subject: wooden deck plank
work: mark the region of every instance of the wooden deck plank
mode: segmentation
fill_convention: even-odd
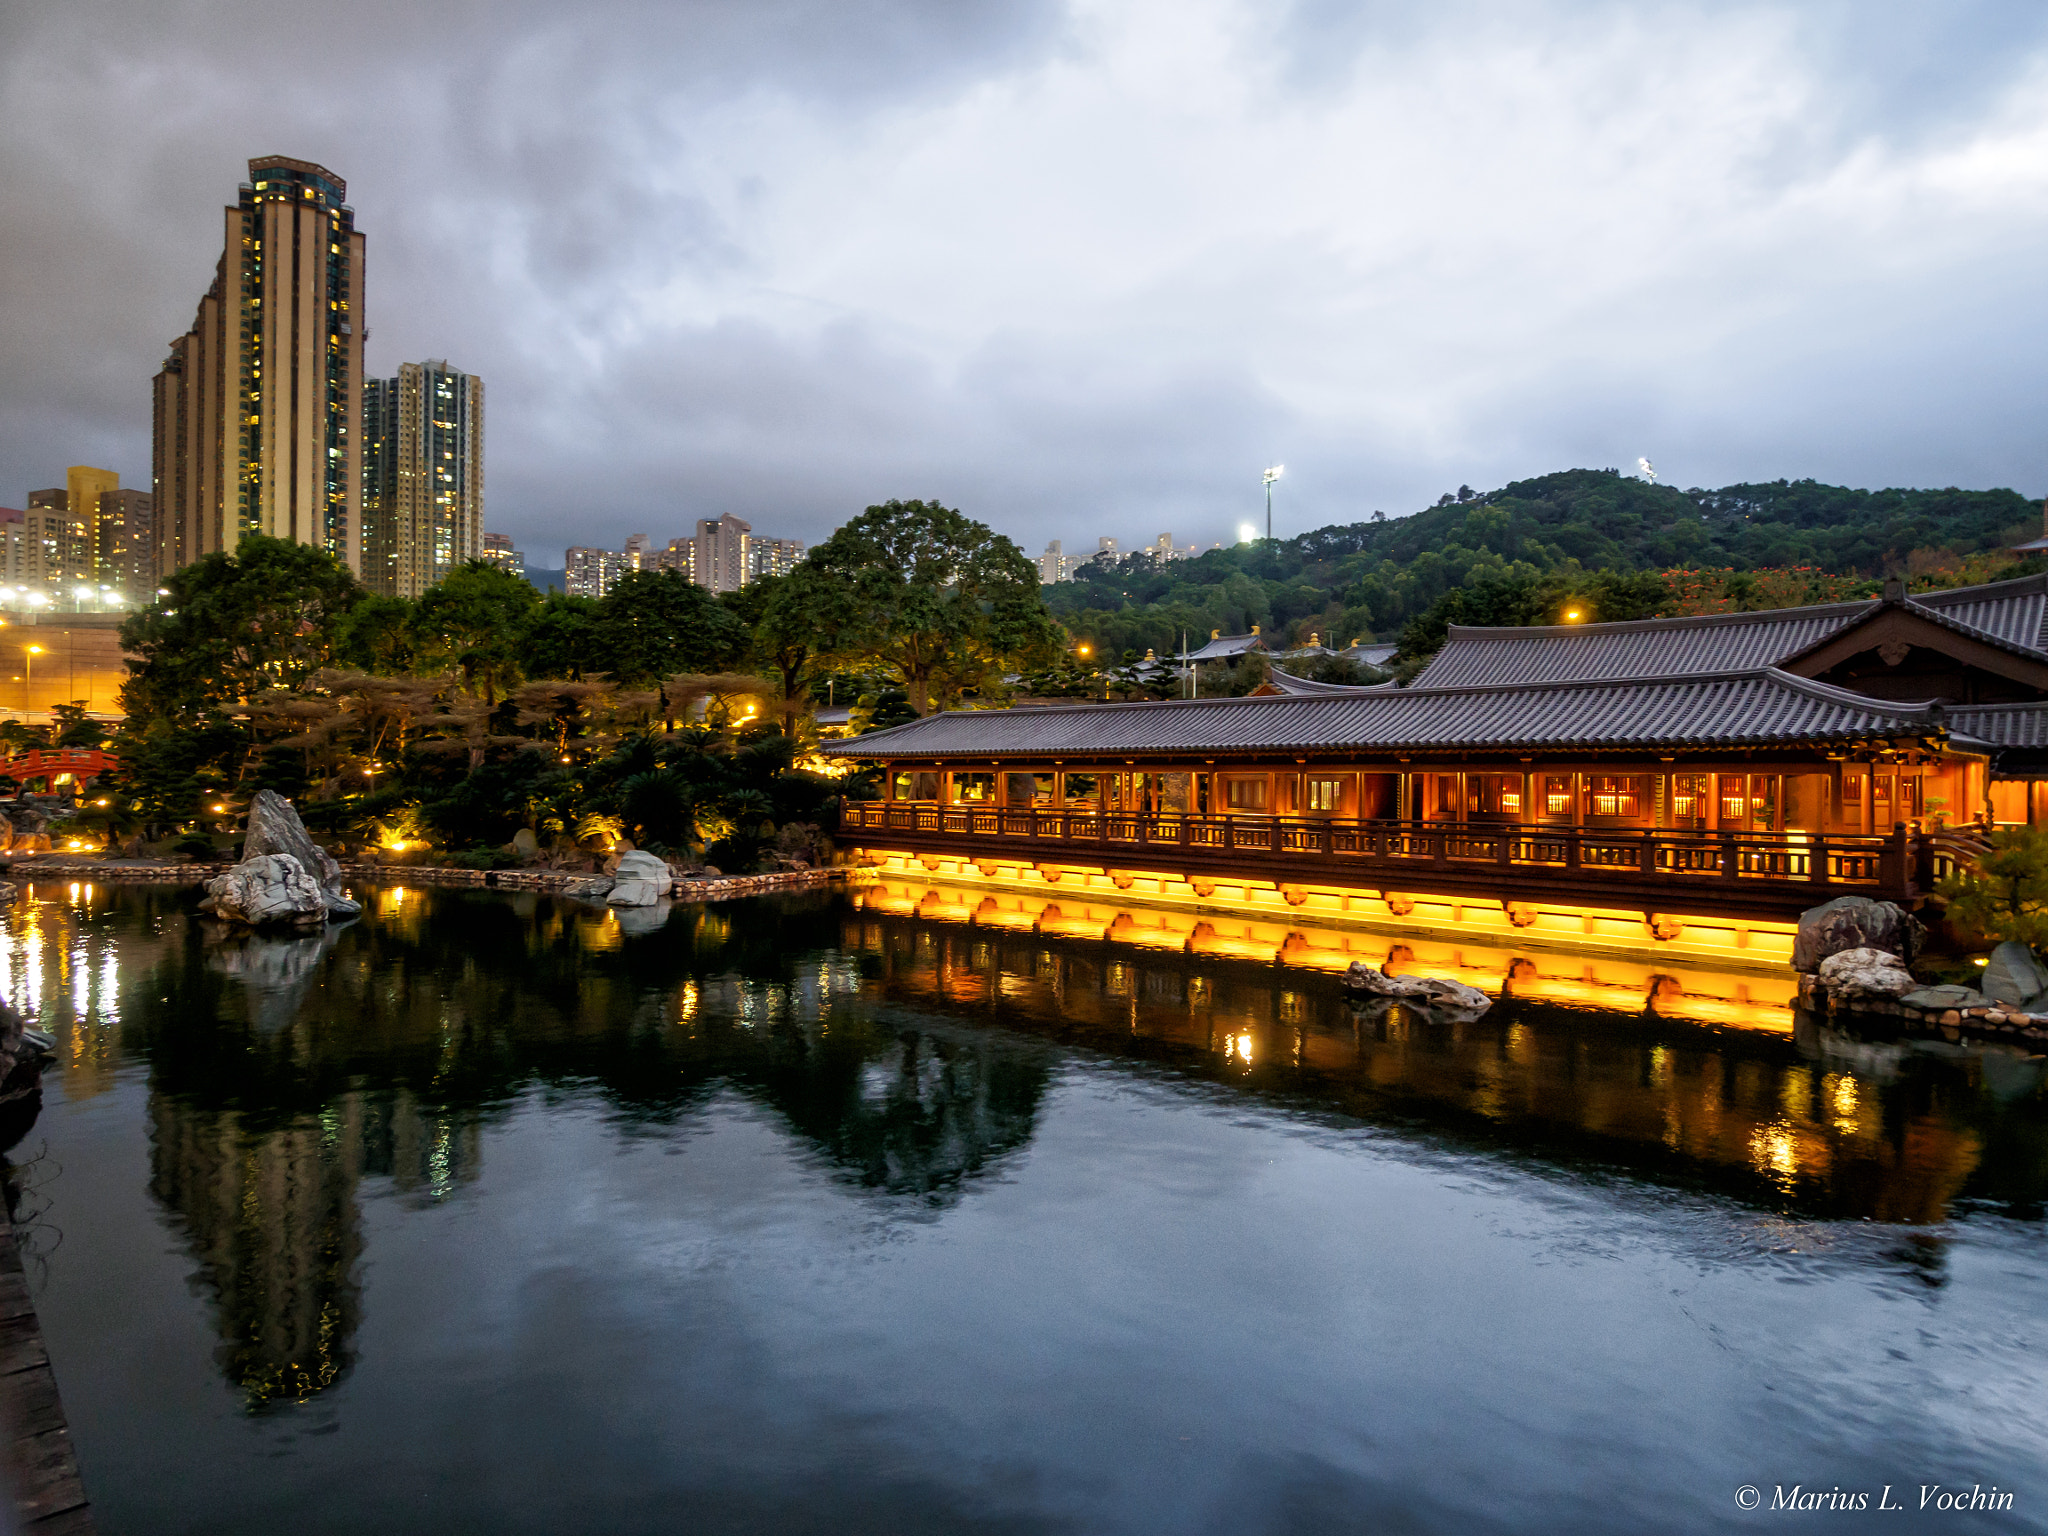
[[[95,1529],[75,1451],[11,1223],[0,1223],[0,1434],[4,1434],[10,1485],[14,1493],[17,1522],[26,1536],[93,1536]]]

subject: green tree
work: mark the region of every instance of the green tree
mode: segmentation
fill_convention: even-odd
[[[465,689],[492,705],[519,681],[518,656],[520,641],[541,598],[527,581],[489,562],[476,559],[456,569],[419,599],[414,620],[423,660],[443,660],[462,675]]]
[[[1943,880],[1938,893],[1948,900],[1947,918],[1956,926],[2003,940],[2017,941],[2036,949],[2048,949],[2048,832],[2029,828],[2008,828],[1990,833],[1988,850],[1976,861],[1976,867]]]
[[[338,656],[346,665],[377,676],[403,676],[415,671],[418,659],[415,605],[408,598],[368,593],[342,618],[337,641]]]
[[[591,633],[592,654],[599,668],[622,686],[644,685],[679,673],[713,673],[728,669],[745,652],[746,632],[740,618],[704,589],[676,570],[630,572],[598,602]]]
[[[549,592],[529,615],[516,644],[520,669],[527,678],[583,681],[587,673],[602,670],[596,659],[598,600],[583,596]]]
[[[233,553],[214,553],[166,577],[167,596],[123,625],[120,642],[131,657],[130,676],[121,691],[123,710],[131,719],[189,721],[222,711],[268,687],[298,688],[319,668],[333,664],[340,623],[365,594],[345,565],[322,550],[286,540],[248,534]]]
[[[868,508],[815,549],[807,561],[822,579],[820,617],[836,648],[870,663],[901,683],[920,716],[968,691],[996,682],[1004,670],[1046,655],[1060,642],[1060,631],[1044,604],[1035,568],[1009,539],[933,501],[893,501]]]
[[[782,727],[785,734],[794,735],[810,691],[806,680],[813,663],[831,652],[831,625],[836,617],[834,584],[817,566],[807,561],[784,574],[752,582],[735,594],[725,594],[725,601],[749,628],[749,655],[757,666],[774,671],[780,685]]]

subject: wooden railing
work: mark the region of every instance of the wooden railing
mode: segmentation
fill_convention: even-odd
[[[1897,897],[1928,887],[1960,854],[1944,842],[1899,831],[1888,837],[1855,834],[1710,832],[1256,817],[1211,817],[942,805],[928,802],[848,802],[839,823],[845,833],[908,833],[920,841],[957,839],[1073,851],[1081,847],[1105,858],[1124,851],[1175,850],[1213,864],[1220,855],[1263,855],[1276,860],[1323,860],[1395,871],[1483,871],[1489,867],[1531,875],[1555,874],[1561,883],[1582,880],[1687,885],[1733,884],[1836,885]]]

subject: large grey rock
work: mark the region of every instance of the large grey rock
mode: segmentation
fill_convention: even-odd
[[[1430,1006],[1475,1014],[1482,1013],[1492,1006],[1492,1000],[1482,990],[1454,980],[1442,978],[1424,978],[1423,983]]]
[[[1818,974],[1821,982],[1837,1001],[1895,1001],[1919,989],[1920,985],[1897,955],[1880,949],[1864,947],[1841,951],[1821,961]]]
[[[1343,980],[1347,989],[1369,997],[1421,1001],[1426,995],[1426,985],[1422,978],[1390,976],[1362,961],[1353,961]]]
[[[341,893],[342,871],[326,849],[313,841],[291,802],[273,790],[258,790],[250,803],[243,849],[244,862],[263,856],[279,855],[291,857],[319,888],[327,911],[337,916],[353,916],[360,912],[360,905]]]
[[[2048,991],[2048,971],[2028,946],[2008,940],[1997,945],[1992,952],[1981,979],[1981,991],[1992,1001],[2016,1005],[2026,1003]]]
[[[273,924],[311,925],[325,922],[329,904],[319,886],[294,857],[284,854],[270,854],[244,860],[207,883],[209,897],[201,906],[223,920],[258,926]]]
[[[1952,983],[1919,988],[1902,996],[1899,1001],[1905,1005],[1923,1011],[1937,1012],[1985,1006],[1988,1000],[1984,994],[1971,988]]]
[[[1875,949],[1901,957],[1909,966],[1917,952],[1923,930],[1915,920],[1896,904],[1859,896],[1840,897],[1801,914],[1793,952],[1793,969],[1803,973],[1815,973],[1828,957],[1852,949]]]
[[[537,836],[532,828],[522,827],[515,832],[511,841],[507,846],[507,851],[521,858],[530,859],[538,857],[540,849]]]
[[[673,877],[665,861],[650,853],[634,850],[620,855],[614,874],[614,882],[607,897],[608,904],[619,906],[650,906],[668,896]]]
[[[1475,1017],[1492,1006],[1492,1000],[1481,990],[1451,979],[1410,976],[1392,976],[1359,960],[1349,967],[1344,978],[1346,989],[1372,1001],[1401,1002],[1447,1014],[1457,1014]]]

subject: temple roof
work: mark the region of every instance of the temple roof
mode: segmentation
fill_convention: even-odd
[[[1474,686],[1351,689],[1338,693],[943,713],[830,747],[834,755],[868,758],[1033,758],[1130,754],[1267,753],[1299,750],[1358,752],[1457,750],[1665,750],[1817,745],[1885,739],[1933,739],[1949,734],[1939,704],[1884,702],[1767,667],[1678,678],[1583,681]]]

